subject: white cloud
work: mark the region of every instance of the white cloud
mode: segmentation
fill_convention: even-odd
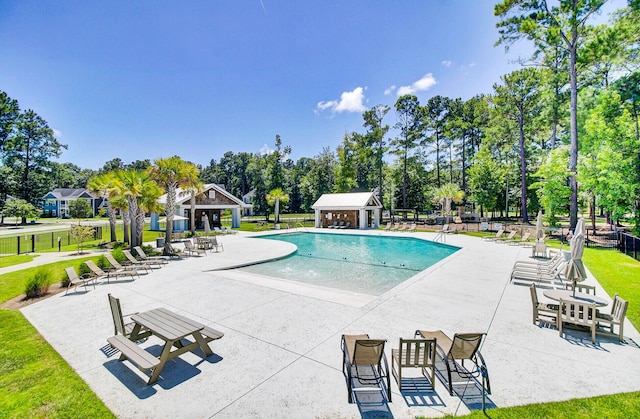
[[[260,148],[259,153],[261,155],[268,155],[273,153],[275,151],[266,144],[265,144]]]
[[[396,85],[392,85],[384,91],[384,95],[388,95],[392,93],[392,92],[396,90]]]
[[[364,99],[364,91],[367,88],[357,87],[353,91],[347,92],[343,92],[340,97],[340,100],[322,101],[317,103],[317,110],[324,111],[322,110],[331,109],[332,113],[351,112],[362,112],[366,110],[366,108],[363,103]]]
[[[452,67],[450,66],[454,63],[450,60],[445,60],[441,61],[441,64],[446,67]]]
[[[402,96],[408,94],[413,94],[420,91],[425,91],[429,89],[437,83],[432,73],[428,73],[420,79],[415,82],[409,86],[401,86],[397,91],[397,96]]]
[[[52,129],[54,137],[58,139],[63,137],[62,133],[60,133],[62,132],[56,129]]]

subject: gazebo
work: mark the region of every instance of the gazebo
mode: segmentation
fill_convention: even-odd
[[[349,223],[350,228],[364,229],[371,228],[379,228],[379,223],[380,213],[382,206],[379,200],[373,192],[360,192],[352,193],[323,194],[312,206],[315,212],[315,228],[326,228],[335,224],[333,222],[340,222]]]
[[[225,210],[230,210],[232,217],[232,228],[240,228],[241,210],[252,206],[250,204],[246,204],[240,199],[227,192],[222,185],[212,184],[205,184],[203,190],[195,196],[195,219],[196,229],[203,229],[205,225],[205,218],[207,218],[211,227],[220,227],[222,215]],[[178,188],[177,192],[176,215],[182,217],[183,222],[174,223],[174,231],[184,231],[190,229],[191,196],[188,192]],[[160,225],[159,214],[151,213],[151,229],[156,230],[160,229]],[[162,205],[166,203],[166,194],[159,197],[159,201]]]

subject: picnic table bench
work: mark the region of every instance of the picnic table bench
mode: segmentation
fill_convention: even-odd
[[[114,348],[119,350],[121,353],[119,360],[129,359],[134,364],[141,370],[147,370],[155,368],[160,364],[160,360],[153,355],[137,345],[137,344],[126,337],[122,335],[115,335],[107,339],[108,343]]]

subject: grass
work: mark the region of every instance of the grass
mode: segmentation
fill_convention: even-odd
[[[0,361],[0,418],[42,418],[49,417],[82,418],[86,417],[109,418],[115,417],[88,386],[38,333],[18,311],[0,310]],[[620,418],[635,417],[640,409],[640,391],[558,402],[492,409],[487,411],[488,417],[495,418]],[[627,256],[612,250],[602,250],[587,248],[584,255],[585,264],[611,296],[616,292],[630,301],[628,317],[635,327],[640,326],[640,306],[634,302],[640,302],[640,285],[639,281],[640,263]],[[26,280],[35,273],[37,267],[0,275],[0,303],[23,293]],[[72,265],[77,268],[86,259],[100,257],[94,257],[58,262],[47,266],[62,279],[64,267]],[[474,418],[486,418],[482,411],[475,411],[465,417]],[[156,238],[158,232],[151,232]]]
[[[36,256],[29,254],[27,255],[18,255],[6,256],[0,257],[0,268],[17,265],[19,264],[26,263],[32,261]]]

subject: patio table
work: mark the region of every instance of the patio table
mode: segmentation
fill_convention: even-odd
[[[608,305],[608,301],[606,299],[590,294],[579,292],[575,292],[575,296],[573,290],[563,290],[552,289],[543,291],[543,295],[553,300],[558,301],[561,299],[566,302],[573,303],[585,303],[594,304],[599,307],[602,307]]]
[[[159,358],[160,362],[158,366],[154,368],[148,383],[151,384],[157,380],[166,362],[188,351],[193,351],[199,348],[204,352],[205,356],[209,356],[213,354],[201,333],[205,326],[202,324],[164,308],[160,308],[132,315],[131,320],[136,323],[129,338],[135,342],[138,338],[139,333],[142,327],[149,329],[154,335],[165,341],[165,344]],[[194,342],[186,341],[183,344],[182,339],[190,335],[194,337]],[[177,349],[172,350],[173,346]]]

